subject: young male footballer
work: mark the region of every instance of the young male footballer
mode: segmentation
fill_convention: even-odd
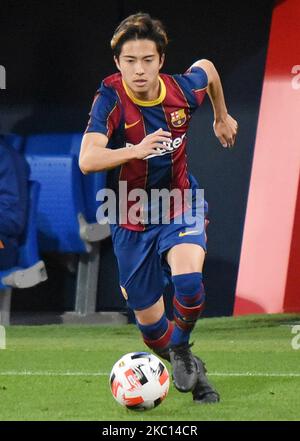
[[[174,386],[181,392],[191,392],[195,403],[214,403],[219,401],[219,395],[208,382],[204,362],[191,352],[190,335],[204,307],[205,295],[202,277],[202,272],[206,251],[205,217],[207,213],[207,203],[200,204],[197,194],[198,184],[193,176],[188,173],[186,151],[187,140],[186,135],[192,114],[200,105],[207,91],[214,110],[214,132],[223,147],[232,147],[237,133],[237,122],[228,114],[219,76],[212,62],[204,59],[197,61],[183,74],[173,75],[161,74],[168,38],[161,22],[144,13],[128,16],[116,29],[111,42],[115,63],[119,72],[104,79],[94,99],[87,128],[83,137],[79,161],[80,168],[84,174],[107,170],[107,187],[115,192],[117,207],[124,207],[118,211],[116,222],[111,225],[113,247],[118,262],[121,290],[129,307],[134,311],[137,323],[146,344],[153,351],[171,363]],[[168,273],[174,287],[174,323],[169,321],[165,313],[163,295]],[[177,199],[182,195],[180,202],[170,196],[167,213],[162,213],[157,200],[151,199],[154,190],[166,190],[165,198],[175,190]],[[149,197],[146,201],[141,197],[134,200],[133,195],[143,191]],[[120,183],[126,184],[125,191],[120,196]],[[188,200],[185,195],[188,190],[193,194]]]

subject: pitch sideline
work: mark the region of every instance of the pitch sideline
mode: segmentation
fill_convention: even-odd
[[[74,372],[68,371],[64,372],[38,371],[0,371],[0,376],[62,376],[109,376],[109,372]],[[208,374],[208,376],[225,377],[292,377],[300,377],[300,372],[294,373],[280,373],[246,372],[212,372]]]

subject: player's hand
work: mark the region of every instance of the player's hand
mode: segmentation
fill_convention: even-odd
[[[161,149],[168,150],[172,150],[172,147],[167,145],[171,143],[171,133],[163,130],[161,128],[156,131],[148,135],[138,144],[131,147],[134,152],[135,159],[143,159],[150,155],[154,154],[158,154],[160,148]]]
[[[231,147],[234,145],[238,129],[238,125],[237,121],[228,114],[227,114],[225,118],[220,120],[215,120],[213,126],[216,137],[218,138],[223,147]]]

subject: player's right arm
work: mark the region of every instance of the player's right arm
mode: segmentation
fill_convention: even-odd
[[[152,154],[157,153],[157,148],[161,148],[163,142],[169,142],[170,140],[171,133],[160,129],[155,132],[146,136],[140,143],[131,147],[123,147],[115,149],[106,148],[109,138],[102,133],[90,132],[84,134],[81,146],[79,161],[79,167],[84,174],[112,169],[129,161],[135,159],[143,159]]]
[[[161,148],[164,141],[169,142],[171,134],[160,129],[153,133],[148,135],[136,145],[129,147],[116,146],[112,149],[108,147],[108,142],[114,132],[120,129],[122,109],[118,97],[114,89],[102,82],[101,86],[96,95],[91,110],[88,126],[82,140],[79,161],[79,167],[84,174],[112,169],[134,159],[143,159],[150,155],[157,153],[157,148]]]

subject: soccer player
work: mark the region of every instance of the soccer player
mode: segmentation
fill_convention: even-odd
[[[201,204],[195,195],[198,185],[195,178],[187,172],[186,146],[187,142],[186,134],[192,114],[200,105],[207,91],[214,110],[214,131],[223,147],[232,147],[237,133],[237,122],[228,114],[219,76],[212,62],[204,59],[195,62],[184,74],[178,75],[161,74],[168,39],[162,23],[143,13],[128,16],[116,29],[111,42],[114,58],[118,72],[104,79],[96,95],[91,109],[89,122],[82,141],[79,164],[83,174],[108,170],[107,187],[115,191],[117,204],[124,206],[124,194],[120,195],[120,183],[125,181],[128,199],[127,203],[118,215],[115,224],[111,224],[113,247],[118,262],[121,290],[130,308],[134,310],[137,323],[146,345],[162,357],[171,362],[174,386],[181,392],[192,392],[194,403],[214,403],[219,401],[219,395],[207,380],[204,362],[191,352],[190,335],[204,307],[205,295],[202,272],[206,251],[206,235],[203,226],[207,210],[207,202],[203,204],[205,210],[196,210]],[[161,190],[177,190],[182,195],[187,189],[193,193],[189,203],[184,197],[178,206],[170,199],[168,207],[169,222],[164,222],[165,216],[158,209],[158,217],[149,221],[149,215],[158,205],[152,201],[136,203],[128,194],[134,190],[143,190],[149,197],[152,189]],[[174,286],[174,324],[166,318],[163,295],[168,273]],[[194,224],[186,220],[184,214],[194,214]]]

